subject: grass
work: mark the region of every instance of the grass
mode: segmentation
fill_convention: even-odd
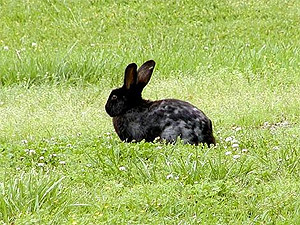
[[[43,1],[0,1],[1,32],[0,39],[0,220],[2,224],[238,224],[299,224],[299,210],[300,204],[299,189],[300,109],[299,10],[300,6],[298,1],[156,1]],[[171,97],[186,100],[201,108],[212,120],[218,145],[212,148],[203,148],[181,144],[165,145],[158,143],[122,143],[114,132],[111,121],[104,111],[104,105],[111,89],[122,84],[124,68],[131,62],[142,63],[150,58],[158,62],[151,81],[144,93],[144,98],[157,99]]]

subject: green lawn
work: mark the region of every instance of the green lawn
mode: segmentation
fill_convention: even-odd
[[[223,0],[117,1],[101,0],[77,1],[73,0],[51,1],[0,0],[0,224],[222,224],[300,224],[300,168],[299,164],[300,128],[300,1],[267,0],[227,1]],[[165,145],[161,143],[122,143],[114,132],[111,120],[104,110],[106,99],[113,88],[121,86],[126,65],[135,61],[138,65],[152,58],[157,64],[151,81],[144,91],[144,97],[149,99],[176,98],[191,102],[206,113],[213,122],[215,136],[218,144],[212,148],[191,146],[180,143],[173,145]]]

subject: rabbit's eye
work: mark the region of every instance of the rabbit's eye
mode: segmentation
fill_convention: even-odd
[[[116,95],[112,95],[111,100],[116,100],[117,98],[117,96]]]

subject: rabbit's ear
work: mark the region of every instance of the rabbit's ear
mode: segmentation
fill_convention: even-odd
[[[155,66],[155,62],[152,60],[150,60],[146,62],[138,69],[137,74],[137,85],[141,88],[143,89],[148,83],[150,79]]]
[[[137,65],[134,63],[132,63],[128,65],[125,70],[124,85],[124,87],[128,90],[132,88],[136,83],[137,75]]]

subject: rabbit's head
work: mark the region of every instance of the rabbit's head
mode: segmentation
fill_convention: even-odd
[[[137,71],[137,66],[134,62],[128,65],[125,70],[124,83],[122,87],[117,89],[113,90],[110,95],[105,106],[106,112],[112,117],[118,116],[123,114],[128,110],[134,107],[139,105],[143,101],[141,94],[143,89],[148,83],[150,79],[156,63],[152,60],[145,62]]]

